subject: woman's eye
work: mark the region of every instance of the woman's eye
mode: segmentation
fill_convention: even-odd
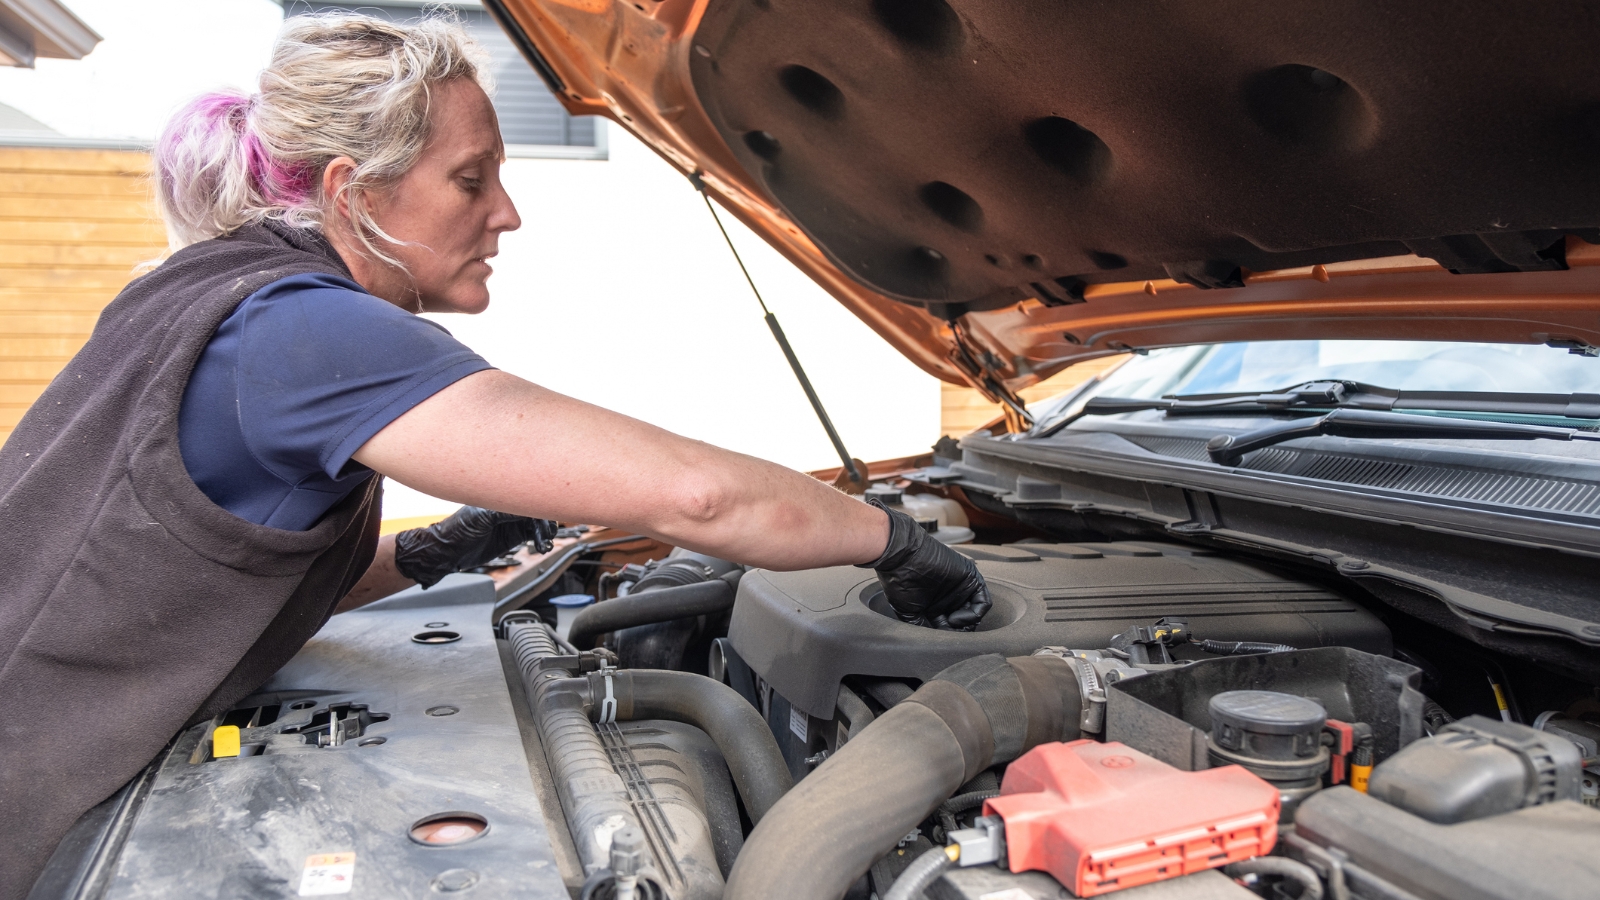
[[[475,178],[464,178],[457,179],[464,190],[475,191],[481,189],[483,183],[481,179]]]

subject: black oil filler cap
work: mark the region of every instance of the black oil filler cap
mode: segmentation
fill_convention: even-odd
[[[1208,705],[1212,726],[1212,740],[1217,748],[1235,755],[1261,760],[1283,761],[1304,759],[1318,755],[1326,712],[1320,703],[1308,698],[1280,692],[1253,690],[1235,690],[1213,695]]]

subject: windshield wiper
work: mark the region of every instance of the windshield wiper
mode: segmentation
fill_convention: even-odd
[[[1148,410],[1164,410],[1170,415],[1190,415],[1292,411],[1299,409],[1339,408],[1384,411],[1415,410],[1549,416],[1583,419],[1600,419],[1600,394],[1583,393],[1565,394],[1447,391],[1404,391],[1347,381],[1318,381],[1268,393],[1239,393],[1200,395],[1177,395],[1154,399],[1096,397],[1087,401],[1080,415],[1105,415]]]
[[[1359,438],[1525,440],[1544,439],[1570,441],[1600,441],[1600,433],[1565,428],[1351,409],[1337,409],[1322,416],[1289,421],[1239,435],[1218,435],[1207,441],[1206,450],[1214,463],[1230,467],[1239,465],[1244,454],[1293,439],[1321,435]]]

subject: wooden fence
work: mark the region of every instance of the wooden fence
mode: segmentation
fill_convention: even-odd
[[[141,152],[53,148],[0,148],[0,440],[7,438],[21,416],[89,336],[100,311],[134,275],[135,267],[165,251],[166,236],[155,210],[149,184],[149,155]]]

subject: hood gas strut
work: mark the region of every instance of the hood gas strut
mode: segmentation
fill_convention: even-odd
[[[775,315],[769,311],[742,259],[721,221],[704,188],[703,182],[696,174],[690,176],[690,180],[700,194],[760,305],[767,324],[792,369],[842,463],[854,483],[865,486],[866,475],[847,451],[839,435],[779,324]]]

